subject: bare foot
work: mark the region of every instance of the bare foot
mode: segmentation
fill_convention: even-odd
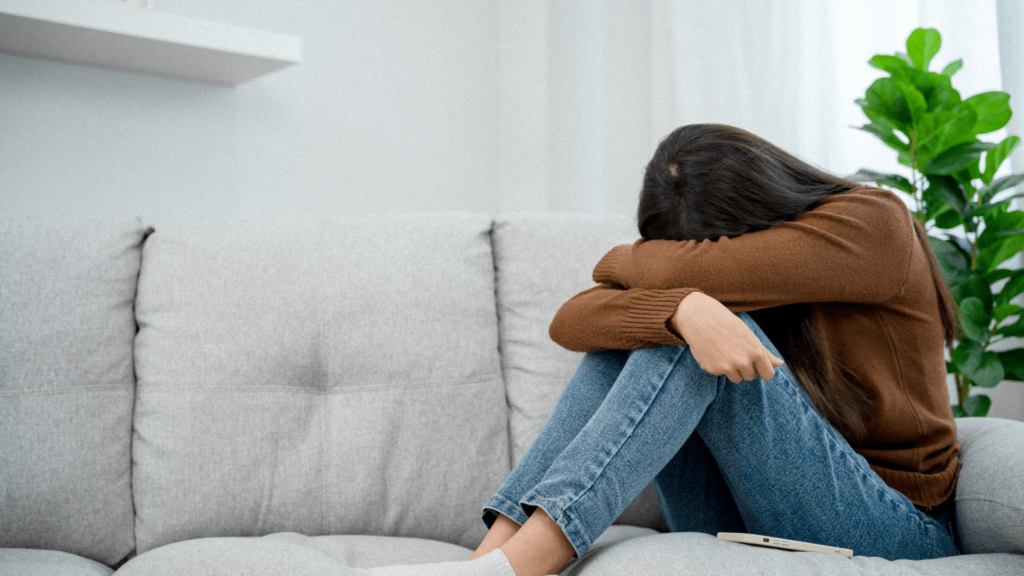
[[[558,573],[575,554],[575,550],[561,529],[542,508],[537,507],[528,520],[516,534],[505,543],[499,546],[517,576],[544,576]]]
[[[514,521],[502,514],[498,515],[485,538],[474,552],[467,560],[473,560],[488,553],[501,546],[515,535],[521,527]]]

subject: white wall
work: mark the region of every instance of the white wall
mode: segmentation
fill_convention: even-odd
[[[463,210],[493,212],[499,176],[499,126],[498,7],[496,1],[446,2],[391,0],[384,2],[332,2],[157,0],[155,9],[186,16],[294,34],[304,38],[304,62],[231,89],[0,54],[0,212],[33,215],[127,212],[141,215],[151,223],[300,213],[330,215],[386,211]]]
[[[999,88],[1000,64],[1010,93],[1022,95],[1020,57],[1015,25],[1000,25],[999,34],[1006,47],[1002,63],[990,31],[996,18],[1021,21],[1021,7],[1013,0],[974,3],[968,15],[955,0],[830,2],[811,0],[433,0],[331,1],[155,0],[157,11],[299,35],[304,41],[304,62],[232,89],[0,54],[0,214],[43,216],[120,212],[140,215],[150,223],[304,214],[330,216],[376,212],[467,210],[495,215],[514,210],[634,213],[643,168],[661,137],[680,124],[717,121],[741,126],[830,171],[844,175],[861,167],[900,170],[891,151],[872,137],[849,127],[866,121],[854,102],[881,73],[865,64],[872,54],[901,51],[908,32],[918,25],[937,26],[944,35],[937,67],[962,56],[966,63],[954,80],[964,96]],[[1008,381],[993,391],[994,415],[1024,419],[1024,384]],[[1020,172],[1022,145],[1013,159]]]

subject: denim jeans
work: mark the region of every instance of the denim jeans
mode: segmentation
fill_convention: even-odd
[[[484,506],[482,517],[489,529],[499,512],[521,525],[538,506],[559,525],[580,558],[652,479],[667,526],[672,532],[747,532],[852,549],[855,554],[893,559],[928,559],[958,554],[953,528],[945,517],[933,517],[916,508],[908,498],[886,484],[821,416],[785,363],[776,369],[773,379],[732,382],[725,376],[714,376],[701,369],[687,346],[664,346],[634,350],[612,350],[585,355],[538,437],[494,496]],[[782,356],[748,313],[737,314],[774,355]]]

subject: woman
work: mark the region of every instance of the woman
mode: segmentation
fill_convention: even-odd
[[[639,241],[612,249],[593,270],[597,285],[565,302],[550,325],[550,336],[563,347],[587,353],[536,440],[482,512],[490,531],[468,562],[400,567],[416,574],[539,576],[557,573],[571,558],[581,556],[652,479],[668,526],[673,531],[748,532],[853,549],[859,555],[919,559],[958,555],[952,505],[960,460],[946,386],[943,348],[956,337],[958,313],[923,229],[894,193],[844,180],[815,169],[749,132],[719,124],[680,127],[662,141],[646,169],[638,210]]]

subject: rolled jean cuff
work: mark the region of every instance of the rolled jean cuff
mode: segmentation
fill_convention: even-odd
[[[583,536],[577,523],[560,507],[553,501],[539,497],[535,492],[529,491],[520,502],[520,506],[525,510],[529,508],[542,508],[561,529],[573,547],[576,554],[576,558],[580,558],[589,548],[591,543]]]
[[[482,518],[489,529],[497,518],[497,513],[504,515],[512,520],[521,526],[526,522],[528,518],[524,512],[518,506],[499,496],[495,495],[485,504],[482,513]]]

